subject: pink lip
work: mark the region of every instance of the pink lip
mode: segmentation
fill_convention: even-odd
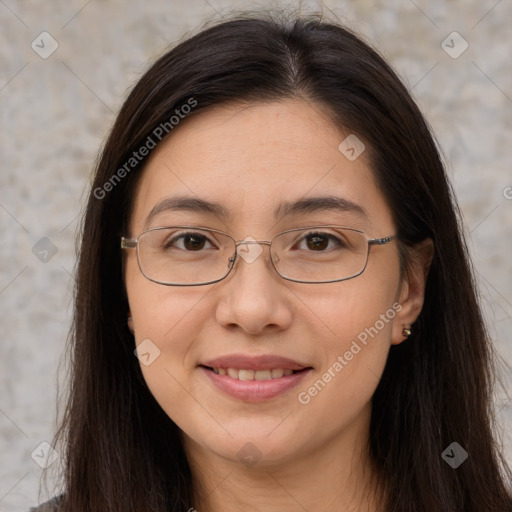
[[[235,398],[249,402],[259,402],[273,398],[284,393],[294,387],[307,375],[312,371],[311,367],[284,357],[271,355],[251,356],[240,354],[233,354],[206,361],[198,367],[218,389]],[[228,368],[262,370],[268,370],[276,368],[290,369],[298,372],[291,375],[269,380],[259,381],[260,380],[243,381],[215,373],[210,368]]]
[[[206,366],[212,368],[230,368],[260,370],[264,370],[278,368],[297,370],[302,370],[310,366],[305,365],[284,357],[271,355],[251,356],[240,354],[232,354],[230,355],[220,357],[207,361],[201,363],[202,366]]]
[[[210,369],[200,366],[199,368],[213,383],[217,388],[235,398],[249,402],[261,402],[275,397],[284,393],[294,387],[307,375],[312,371],[312,367],[291,375],[269,380],[259,381],[255,380],[249,381],[243,381],[215,373]],[[283,366],[276,366],[281,368]]]

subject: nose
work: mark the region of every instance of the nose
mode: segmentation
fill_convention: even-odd
[[[235,263],[235,266],[239,259],[243,259],[247,263],[251,263],[257,259],[263,252],[263,246],[267,245],[270,249],[271,243],[270,241],[258,241],[252,238],[253,237],[249,237],[242,241],[236,242],[237,254],[238,257]]]
[[[270,247],[270,242],[247,239],[242,242],[237,242],[237,250],[235,264],[230,274],[222,283],[222,297],[218,305],[216,313],[217,321],[226,328],[238,327],[250,334],[259,334],[271,330],[279,330],[286,329],[291,323],[293,309],[291,303],[292,296],[286,285],[276,272],[270,259],[270,255],[266,255],[265,246]]]

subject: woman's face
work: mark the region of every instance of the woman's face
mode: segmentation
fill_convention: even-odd
[[[259,464],[292,461],[346,436],[367,435],[371,398],[383,371],[391,344],[403,342],[402,329],[416,318],[409,285],[400,282],[397,241],[380,246],[372,245],[366,270],[355,279],[325,284],[305,284],[284,280],[276,274],[270,262],[268,245],[261,245],[262,252],[253,260],[241,257],[228,277],[214,284],[185,287],[159,285],[145,278],[139,270],[135,250],[127,251],[125,278],[136,345],[142,344],[141,370],[153,396],[185,435],[186,442],[221,457],[246,463],[261,458]],[[144,229],[160,226],[185,225],[209,227],[227,232],[236,240],[271,240],[277,233],[300,226],[335,225],[357,228],[373,238],[396,234],[391,212],[375,183],[364,152],[355,160],[350,150],[342,152],[338,146],[351,133],[342,133],[313,105],[297,100],[217,108],[184,121],[152,154],[137,188],[129,235],[136,238]],[[173,210],[162,207],[162,202],[179,195],[220,204],[226,213],[188,209]],[[326,203],[286,213],[283,205],[327,196],[340,198],[345,207],[327,208]],[[180,245],[181,250],[194,250],[193,246]],[[206,366],[220,367],[219,375]]]

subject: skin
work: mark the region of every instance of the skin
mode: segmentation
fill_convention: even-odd
[[[183,432],[183,441],[197,487],[196,500],[189,505],[200,511],[288,511],[303,510],[376,511],[374,471],[365,461],[372,397],[383,372],[390,345],[404,342],[403,327],[412,325],[422,308],[429,247],[418,247],[410,269],[401,281],[397,241],[383,246],[372,246],[366,271],[352,280],[326,284],[302,284],[283,280],[272,270],[266,245],[261,256],[250,264],[240,259],[231,274],[219,283],[194,287],[161,286],[146,279],[139,270],[134,249],[127,252],[125,277],[131,316],[129,323],[137,344],[148,338],[160,349],[160,355],[150,366],[140,365],[145,379],[158,403]],[[346,135],[335,126],[318,106],[292,99],[262,104],[221,106],[186,120],[152,153],[136,191],[129,236],[137,237],[143,230],[147,215],[161,200],[179,193],[222,203],[233,215],[226,219],[195,212],[163,212],[153,219],[148,227],[185,223],[221,229],[240,241],[250,236],[258,240],[269,240],[277,233],[298,226],[332,223],[361,229],[372,238],[395,234],[391,212],[363,155],[351,162],[337,148]],[[231,353],[282,355],[313,367],[313,372],[294,389],[263,403],[247,403],[221,393],[197,367],[202,361]],[[398,302],[402,308],[307,405],[300,403],[296,396],[317,381],[358,336]],[[275,220],[272,213],[278,203],[315,195],[337,195],[361,205],[368,216],[326,211]],[[236,455],[247,442],[255,444],[262,458],[249,468]]]

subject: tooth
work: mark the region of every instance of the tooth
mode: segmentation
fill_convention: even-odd
[[[239,380],[254,380],[255,371],[253,370],[248,370],[242,369],[240,370],[239,371],[239,377],[238,375]]]
[[[271,376],[273,379],[282,377],[283,375],[284,370],[281,368],[276,368],[271,370]]]
[[[237,369],[233,368],[227,368],[227,373],[229,376],[230,377],[234,379],[238,379],[239,377],[239,372]]]
[[[246,381],[255,380],[260,380],[260,381],[280,378],[284,376],[289,376],[293,374],[293,370],[290,369],[276,368],[264,370],[239,369],[235,368],[213,368],[214,372],[221,375],[227,375],[234,379]]]
[[[213,368],[213,372],[217,374],[219,373],[219,370],[217,368]]]
[[[272,378],[270,370],[258,370],[260,371],[255,371],[254,376],[255,380],[269,380]]]

